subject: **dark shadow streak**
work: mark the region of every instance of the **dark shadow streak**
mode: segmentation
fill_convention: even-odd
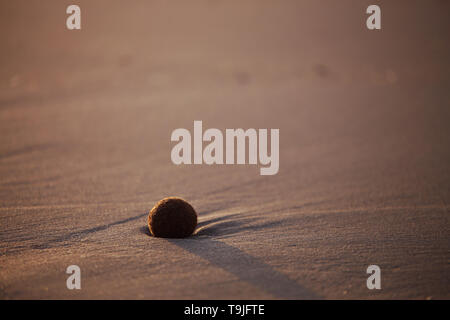
[[[249,224],[256,219],[248,218],[245,219],[241,219],[234,221],[224,221],[217,223],[210,223],[206,224],[206,222],[196,230],[194,234],[198,236],[226,236],[240,232],[249,231],[255,231],[277,226],[283,223],[279,221],[274,221],[265,223],[255,224]]]
[[[36,245],[32,246],[33,249],[43,249],[52,247],[56,244],[70,240],[76,238],[82,238],[88,235],[96,232],[105,230],[113,226],[122,224],[139,219],[147,215],[149,213],[146,213],[128,218],[121,220],[108,224],[95,227],[88,229],[83,230],[70,233],[66,235],[51,240],[44,244]]]
[[[39,145],[34,145],[28,146],[14,150],[1,154],[0,155],[0,160],[1,160],[12,157],[25,154],[30,153],[37,151],[44,151],[53,147],[55,146],[51,144],[41,144]]]
[[[209,238],[199,238],[195,239],[168,239],[169,242],[179,247],[208,261],[212,264],[232,274],[241,280],[260,288],[278,298],[285,299],[318,299],[317,295],[303,287],[296,282],[285,275],[277,271],[259,259],[251,256],[237,248],[220,241]]]
[[[229,234],[247,230],[267,229],[269,227],[281,224],[277,221],[268,223],[249,225],[248,223],[255,219],[243,219],[227,221],[232,215],[212,219],[199,223],[199,227],[193,236],[185,239],[166,239],[171,243],[210,262],[212,264],[232,274],[241,280],[249,283],[264,290],[277,298],[286,299],[318,299],[319,297],[282,273],[278,272],[269,265],[237,248],[218,240],[213,239],[212,236],[217,236]],[[140,227],[141,233],[151,236],[148,227]]]
[[[222,221],[223,223],[223,220],[228,219],[239,216],[239,214],[237,213],[233,214],[231,214],[224,216],[222,216],[218,217],[203,221],[198,223],[197,227],[200,228],[204,227],[213,223]]]
[[[149,230],[149,227],[147,226],[143,226],[139,228],[140,232],[146,235],[151,236],[152,236]]]

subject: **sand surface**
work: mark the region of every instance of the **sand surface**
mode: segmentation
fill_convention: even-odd
[[[450,298],[450,89],[449,1],[375,1],[382,6],[382,31],[368,31],[365,26],[365,10],[371,1],[216,1],[184,1],[77,1],[82,11],[82,31],[68,31],[65,26],[65,10],[70,1],[0,1],[0,298],[112,299],[403,299]],[[205,128],[280,128],[280,172],[273,176],[261,176],[256,165],[174,165],[170,158],[170,133],[177,128],[193,129],[193,120],[202,120]],[[176,240],[152,238],[145,229],[147,214],[155,202],[166,196],[181,196],[199,211],[199,227],[194,237]],[[67,290],[65,269],[72,264],[80,266],[82,290]],[[382,290],[368,290],[366,268],[373,264],[380,265]]]

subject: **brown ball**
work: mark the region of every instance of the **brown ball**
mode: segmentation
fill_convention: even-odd
[[[148,218],[148,226],[151,234],[156,237],[173,238],[181,238],[189,236],[193,233],[197,225],[197,214],[193,207],[183,199],[174,197],[169,197],[161,200],[151,209]]]

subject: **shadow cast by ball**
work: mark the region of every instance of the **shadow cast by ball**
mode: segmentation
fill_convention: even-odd
[[[253,256],[245,252],[234,246],[227,244],[222,241],[212,239],[208,237],[203,238],[199,237],[192,237],[187,239],[166,239],[171,243],[207,261],[214,266],[232,274],[241,281],[248,283],[270,294],[276,298],[283,299],[319,299],[317,295],[286,275],[276,270],[261,259]]]
[[[152,234],[151,234],[149,229],[148,226],[143,226],[139,228],[139,231],[143,234],[144,234],[148,236],[152,236]]]
[[[214,266],[232,274],[239,279],[261,289],[277,298],[284,299],[319,299],[317,295],[286,275],[276,270],[260,258],[255,257],[247,253],[236,247],[219,240],[219,238],[240,232],[262,230],[282,224],[278,221],[267,223],[257,223],[256,218],[242,218],[238,219],[238,213],[233,215],[223,216],[210,219],[200,222],[196,231],[192,236],[182,239],[164,239],[167,241],[207,261]],[[147,235],[151,236],[148,227],[142,227],[141,232]]]

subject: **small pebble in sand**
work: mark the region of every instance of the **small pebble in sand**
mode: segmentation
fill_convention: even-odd
[[[197,214],[193,207],[183,199],[174,197],[169,197],[161,200],[151,209],[148,218],[148,225],[150,233],[155,237],[174,238],[181,238],[190,236],[194,231],[197,225]]]

